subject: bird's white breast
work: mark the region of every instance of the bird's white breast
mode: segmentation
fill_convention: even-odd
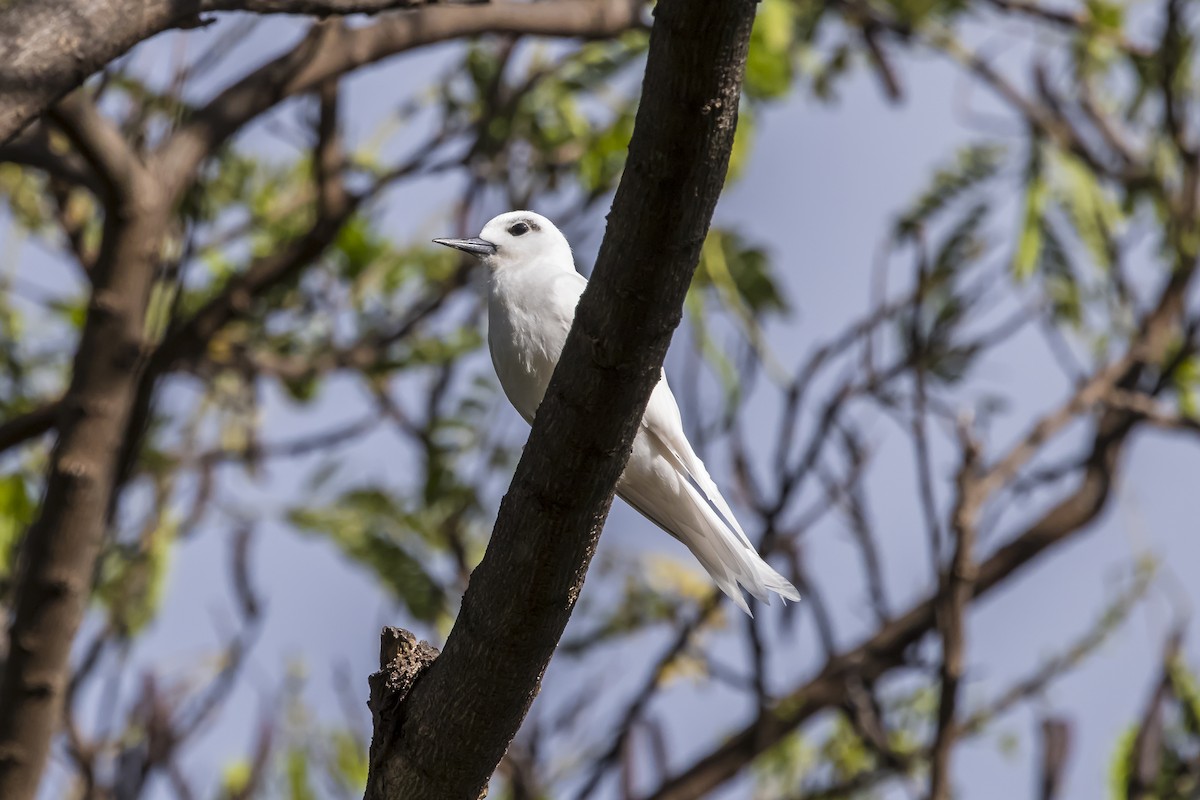
[[[511,403],[526,420],[531,422],[544,394],[561,352],[586,280],[572,269],[535,264],[493,273],[489,285],[489,348],[500,383]]]

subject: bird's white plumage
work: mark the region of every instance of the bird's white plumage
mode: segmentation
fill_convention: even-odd
[[[531,424],[562,350],[578,301],[588,282],[575,269],[568,241],[549,220],[532,212],[515,210],[489,220],[473,246],[490,270],[488,300],[489,348],[500,383],[515,409]],[[719,586],[745,613],[751,613],[739,585],[768,604],[770,591],[792,600],[801,599],[795,588],[758,555],[686,437],[678,407],[664,375],[651,396],[627,465],[617,487],[617,496],[688,547]],[[444,245],[461,246],[463,241],[443,240]]]

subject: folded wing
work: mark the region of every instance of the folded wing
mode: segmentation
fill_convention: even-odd
[[[729,506],[686,438],[677,405],[664,376],[652,394],[627,467],[618,486],[618,495],[646,517],[685,544],[703,565],[720,589],[747,613],[751,612],[738,585],[769,605],[771,591],[795,602],[801,598],[795,587],[764,561],[753,548]]]

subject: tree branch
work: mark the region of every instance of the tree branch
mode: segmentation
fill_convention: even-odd
[[[744,765],[821,711],[843,704],[846,682],[852,675],[871,682],[903,662],[905,651],[935,627],[937,594],[916,605],[881,629],[862,645],[829,659],[821,672],[708,754],[646,796],[644,800],[699,800],[737,774]],[[972,597],[980,598],[1046,551],[1095,519],[1105,505],[1112,476],[1107,464],[1119,455],[1124,435],[1117,439],[1107,439],[1095,453],[1081,486],[1028,529],[981,564]]]
[[[1051,717],[1043,719],[1041,725],[1042,761],[1038,787],[1038,797],[1042,800],[1055,800],[1059,795],[1064,779],[1071,741],[1071,726],[1065,719]]]
[[[979,452],[979,447],[965,422],[960,423],[963,458],[957,477],[957,496],[951,526],[956,544],[952,561],[942,579],[942,596],[939,601],[937,624],[942,636],[942,666],[937,725],[930,766],[930,800],[947,800],[951,796],[950,760],[956,736],[956,717],[965,659],[965,617],[976,575],[974,548],[978,516],[986,495],[979,495],[976,471]]]
[[[869,683],[903,662],[905,651],[936,627],[939,592],[879,629],[867,642],[828,660],[819,674],[798,688],[707,755],[664,782],[643,800],[698,800],[737,774],[744,765],[821,711],[844,702],[846,681],[854,677]],[[979,565],[970,593],[972,600],[985,595],[1049,549],[1062,542],[1094,521],[1106,506],[1126,442],[1142,415],[1133,411],[1110,409],[1100,415],[1079,486],[1029,527]],[[1172,274],[1153,309],[1146,316],[1127,356],[1119,361],[1126,369],[1115,385],[1123,389],[1136,383],[1144,364],[1162,362],[1175,338],[1186,295],[1196,271],[1195,258],[1180,255],[1178,267]],[[977,477],[975,491],[983,491],[989,476]],[[1107,377],[1107,369],[1096,374],[1090,383]]]
[[[429,0],[201,0],[201,11],[243,11],[260,14],[279,14],[323,16],[361,14],[371,15],[393,10],[414,8],[425,5]],[[463,0],[467,3],[487,2],[487,0]]]
[[[146,39],[171,28],[196,26],[202,13],[220,11],[329,15],[378,12],[390,9],[410,8],[423,0],[14,0],[0,5],[0,50],[4,55],[4,68],[0,83],[0,145],[8,142],[54,103],[82,83],[86,78]]]
[[[289,97],[312,91],[326,80],[408,50],[451,39],[488,33],[503,33],[554,36],[608,37],[639,24],[642,4],[639,0],[555,0],[535,3],[501,1],[482,6],[434,6],[383,18],[364,28],[314,27],[308,36],[291,51],[270,62],[233,84],[192,116],[161,148],[157,159],[177,187],[187,182],[198,166],[246,123]]]
[[[99,197],[105,189],[84,160],[72,152],[57,152],[52,146],[45,126],[36,125],[8,144],[0,147],[0,163],[13,163],[42,171],[49,177],[63,181],[72,186],[84,187]]]
[[[345,158],[339,125],[339,88],[337,79],[331,79],[318,87],[319,112],[315,125],[317,139],[313,154],[313,178],[317,217],[307,233],[278,250],[253,262],[245,274],[232,279],[220,292],[182,325],[170,332],[153,352],[141,377],[123,441],[115,494],[109,509],[110,518],[115,515],[121,490],[133,473],[150,419],[155,392],[160,378],[182,359],[198,357],[214,336],[235,314],[249,310],[254,298],[266,289],[294,278],[332,244],[342,227],[374,190],[353,196],[346,190],[343,172]]]
[[[109,149],[103,130],[75,130],[84,149],[110,167],[131,168],[120,180],[128,183],[106,212],[102,251],[94,271],[94,289],[74,362],[71,381],[59,414],[59,438],[50,456],[46,486],[37,518],[24,537],[15,585],[9,656],[0,679],[0,796],[8,800],[33,800],[52,739],[62,718],[64,698],[69,685],[69,654],[90,594],[94,570],[105,529],[105,515],[115,481],[122,435],[132,406],[146,348],[143,338],[145,312],[158,260],[161,233],[167,226],[172,209],[161,196],[158,183],[139,166],[123,162],[123,156]]]
[[[424,9],[353,30],[320,28],[291,52],[259,69],[220,94],[151,157],[150,170],[158,174],[163,165],[171,166],[169,194],[176,197],[190,185],[199,163],[243,125],[289,95],[320,89],[328,80],[356,68],[421,45],[489,31],[551,35],[597,37],[610,36],[640,24],[641,0],[549,0],[537,4],[507,3],[480,8],[448,7]],[[234,279],[228,289],[202,309],[190,322],[171,334],[153,356],[149,374],[198,352],[211,335],[254,296],[256,286],[276,284],[321,252],[340,226],[339,215],[325,215],[315,228],[285,251],[267,256],[243,277]],[[53,427],[55,402],[0,425],[0,453]],[[0,43],[4,40],[8,11],[0,12]],[[4,111],[0,109],[0,142],[6,135]],[[0,108],[5,100],[5,88],[0,78]],[[78,125],[73,128],[83,136],[88,132]],[[78,0],[56,0],[62,6]],[[350,198],[351,206],[363,198]],[[142,15],[149,20],[151,8]]]
[[[53,401],[31,411],[0,423],[0,453],[10,448],[23,443],[28,440],[42,435],[52,429],[56,424],[58,415],[61,409],[61,401]]]
[[[66,98],[50,109],[50,117],[68,138],[99,177],[109,200],[128,196],[133,190],[143,170],[143,165],[115,125],[102,115],[88,96],[82,90]]]
[[[655,385],[724,180],[736,124],[742,74],[756,3],[751,0],[661,0],[656,9],[643,89],[626,168],[617,192],[592,280],[579,303],[576,317],[483,558],[472,576],[459,616],[441,655],[426,669],[399,710],[378,723],[375,733],[392,744],[372,756],[366,798],[477,800],[526,713],[575,603],[645,405]]]

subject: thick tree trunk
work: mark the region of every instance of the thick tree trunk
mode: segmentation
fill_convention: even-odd
[[[9,0],[0,4],[0,118],[0,143],[6,142],[60,98],[82,83],[85,79],[140,42],[188,18],[195,19],[201,7],[201,0],[151,0],[133,3],[128,0]]]
[[[396,686],[394,694],[374,693],[376,726],[367,791],[368,800],[477,800],[539,690],[541,678],[573,609],[645,405],[659,375],[725,176],[736,123],[744,63],[756,6],[755,0],[661,0],[656,7],[642,96],[627,162],[595,269],[498,519],[485,557],[472,576],[460,614],[441,655],[410,670],[404,653],[430,653],[410,646],[391,653],[381,683]]]

